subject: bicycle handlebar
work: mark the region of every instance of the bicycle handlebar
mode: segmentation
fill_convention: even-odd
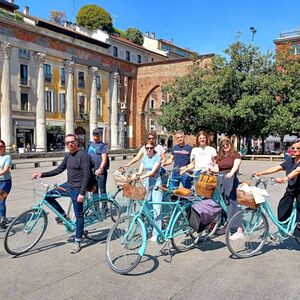
[[[57,188],[58,186],[58,184],[49,184],[42,182],[42,178],[40,177],[38,177],[33,180],[35,180],[42,186],[48,189],[53,188]]]

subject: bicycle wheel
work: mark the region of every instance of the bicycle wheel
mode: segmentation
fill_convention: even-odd
[[[132,271],[138,265],[141,260],[142,256],[139,254],[139,250],[143,243],[146,238],[143,233],[142,226],[144,226],[141,220],[137,219],[133,222],[133,216],[124,216],[117,221],[111,229],[108,235],[105,252],[106,252],[106,259],[108,264],[112,270],[120,274],[126,274]],[[128,231],[130,228],[130,232]]]
[[[36,245],[43,235],[47,227],[48,221],[47,216],[44,211],[36,208],[25,211],[15,218],[8,228],[5,235],[4,240],[4,247],[7,252],[12,255],[18,255],[23,254],[30,250]]]
[[[226,229],[225,237],[227,246],[230,252],[237,257],[241,258],[245,258],[253,256],[261,250],[265,243],[267,239],[269,227],[267,220],[264,214],[257,210],[244,210],[236,213],[229,222]],[[244,237],[235,240],[232,236],[237,230],[238,227],[241,227],[243,231]]]
[[[118,204],[120,208],[121,212],[121,214],[126,213],[129,200],[128,198],[124,197],[123,190],[123,188],[118,188],[118,190],[111,196]]]
[[[120,211],[117,205],[111,200],[101,200],[97,199],[92,202],[85,208],[84,212],[85,224],[87,228],[84,232],[84,236],[89,239],[95,241],[100,241],[105,240],[107,236],[112,225],[112,221],[115,223],[119,219],[120,215]]]
[[[183,252],[188,250],[192,248],[196,245],[195,242],[196,237],[194,235],[194,230],[190,227],[188,222],[187,219],[187,215],[186,210],[183,215],[183,213],[179,213],[176,217],[172,231],[171,235],[174,237],[171,240],[172,246],[179,252]]]

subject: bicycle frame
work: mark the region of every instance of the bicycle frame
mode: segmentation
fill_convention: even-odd
[[[188,225],[188,221],[184,214],[185,209],[193,203],[186,198],[180,198],[175,202],[163,202],[143,201],[142,205],[139,212],[133,216],[133,219],[122,241],[122,244],[126,244],[125,240],[128,240],[128,236],[130,235],[133,228],[135,222],[139,222],[142,228],[143,236],[142,244],[138,251],[139,255],[143,256],[146,250],[147,242],[147,232],[145,224],[142,220],[143,215],[149,223],[151,225],[157,230],[158,234],[158,243],[162,243],[165,241],[174,237],[171,233],[175,225],[175,222],[178,216],[178,215],[182,214],[184,217]],[[162,205],[169,205],[173,206],[170,219],[168,225],[166,229],[162,229],[157,226],[150,210],[146,206],[146,204]],[[180,206],[180,199],[184,199],[187,203]]]

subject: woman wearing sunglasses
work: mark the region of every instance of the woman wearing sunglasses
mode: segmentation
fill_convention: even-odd
[[[282,178],[277,178],[275,182],[282,183],[288,182],[285,194],[284,194],[279,203],[277,211],[278,213],[278,221],[284,221],[290,217],[292,211],[294,199],[296,199],[297,203],[297,221],[298,225],[294,233],[295,236],[300,237],[300,176],[297,175],[300,173],[300,138],[298,138],[292,142],[290,149],[292,151],[292,155],[289,157],[287,156],[285,160],[282,164],[276,166],[260,172],[254,172],[253,174],[258,176],[270,174],[282,171],[286,171],[286,176]]]
[[[162,191],[154,189],[161,185],[160,171],[161,161],[161,157],[156,155],[155,150],[155,144],[153,140],[149,139],[145,144],[146,155],[142,159],[139,169],[137,173],[133,174],[133,179],[138,179],[144,183],[148,190],[147,197],[146,201],[158,202],[162,202]],[[153,213],[156,224],[161,229],[161,204],[156,204],[158,205],[153,204]],[[152,234],[151,241],[157,241],[157,231],[154,227]]]
[[[12,183],[11,175],[10,170],[12,162],[10,155],[6,154],[5,149],[5,142],[2,140],[0,140],[0,229],[6,229],[6,199],[11,189]]]
[[[227,219],[229,220],[238,210],[237,202],[236,189],[239,185],[239,181],[237,177],[237,173],[241,164],[241,155],[235,150],[231,140],[227,138],[223,138],[220,142],[219,148],[218,155],[216,159],[216,163],[213,167],[209,167],[209,170],[213,172],[218,172],[224,174],[224,177],[218,176],[218,186],[222,193],[223,198],[228,208],[227,213]],[[239,239],[244,237],[243,232],[241,226],[240,228],[237,223],[237,232],[231,235],[230,239],[234,240]]]

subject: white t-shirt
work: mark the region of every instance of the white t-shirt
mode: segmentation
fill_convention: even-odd
[[[195,171],[197,171],[207,167],[208,165],[213,163],[213,158],[217,156],[216,149],[210,146],[206,146],[205,148],[200,147],[196,147],[192,149],[191,156],[191,160],[194,160],[195,162]]]
[[[166,151],[162,145],[159,144],[155,146],[156,156],[160,156],[166,152]],[[141,149],[142,152],[144,156],[148,153],[147,152],[145,146],[145,144]]]

